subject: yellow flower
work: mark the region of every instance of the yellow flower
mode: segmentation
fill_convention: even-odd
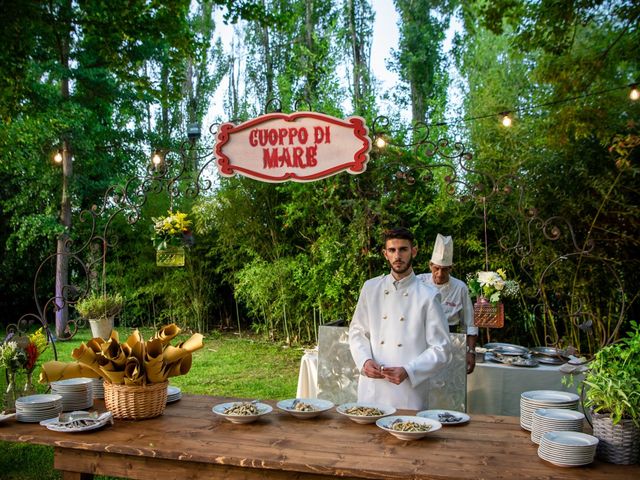
[[[503,280],[506,280],[506,273],[504,269],[497,269],[496,272]]]

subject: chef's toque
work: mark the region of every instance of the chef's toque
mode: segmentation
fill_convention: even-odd
[[[436,239],[431,260],[432,263],[441,266],[451,266],[453,262],[453,242],[451,236],[444,236],[438,233]]]

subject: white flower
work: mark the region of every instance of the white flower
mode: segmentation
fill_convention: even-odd
[[[479,283],[480,281],[481,286],[490,285],[494,277],[494,272],[486,271],[480,271],[482,272],[478,272],[477,276]]]

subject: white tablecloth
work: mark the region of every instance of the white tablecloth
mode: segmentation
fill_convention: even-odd
[[[305,350],[305,351],[300,364],[296,398],[317,398],[318,390],[317,372],[318,370],[318,351],[314,349]]]
[[[562,383],[562,379],[566,374],[559,371],[560,366],[540,365],[534,368],[516,367],[489,362],[476,364],[475,372],[467,376],[467,412],[471,414],[484,414],[514,416],[520,416],[520,396],[522,392],[533,390],[555,390],[576,392],[576,388],[582,378],[580,375],[575,378],[573,387],[565,387]],[[297,393],[297,398],[316,398],[318,393],[318,350],[306,350],[301,360],[299,374]]]
[[[566,387],[561,383],[565,374],[559,371],[560,366],[542,365],[533,368],[509,366],[491,362],[485,363],[477,363],[474,372],[467,376],[467,412],[473,414],[487,414],[513,416],[520,416],[520,396],[522,392],[534,390],[552,390],[569,391],[575,393],[578,384],[582,377],[574,377],[574,387]]]

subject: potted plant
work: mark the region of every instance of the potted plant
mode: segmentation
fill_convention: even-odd
[[[507,280],[506,273],[502,268],[495,271],[479,271],[474,274],[470,273],[467,276],[467,283],[469,290],[470,298],[477,298],[474,308],[474,324],[479,327],[486,327],[501,328],[504,323],[504,307],[502,303],[502,298],[512,298],[516,296],[519,290],[518,282],[511,280]]]
[[[631,321],[632,328],[626,337],[615,343],[606,346],[599,350],[591,361],[582,386],[585,406],[590,408],[593,422],[593,434],[599,438],[598,456],[604,460],[612,463],[633,464],[640,458],[640,325]]]
[[[87,297],[77,302],[76,308],[82,317],[89,320],[93,337],[100,337],[106,340],[109,339],[114,323],[114,317],[119,314],[124,303],[123,297],[119,294],[112,295],[104,293],[102,294],[91,294]]]

